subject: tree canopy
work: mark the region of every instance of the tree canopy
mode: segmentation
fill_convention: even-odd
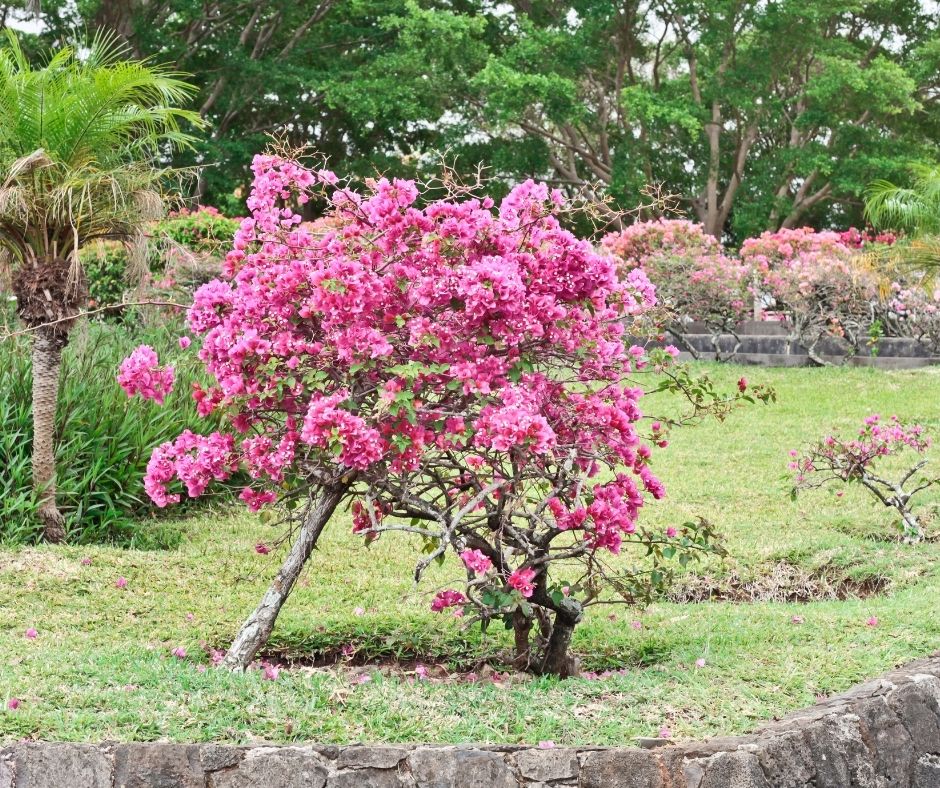
[[[434,167],[442,153],[468,168],[484,162],[503,189],[525,177],[542,177],[568,189],[590,189],[610,196],[620,208],[636,206],[641,189],[653,183],[675,198],[680,211],[733,240],[780,227],[847,225],[860,222],[864,187],[880,178],[903,184],[912,167],[937,158],[940,82],[940,20],[922,0],[783,0],[773,3],[745,0],[516,0],[500,3],[489,0],[265,0],[224,2],[196,0],[49,0],[42,5],[46,37],[64,37],[72,27],[111,28],[128,41],[138,56],[153,55],[192,75],[200,90],[196,108],[212,127],[196,158],[209,165],[200,184],[202,199],[221,204],[246,187],[250,157],[270,131],[316,145],[335,164],[363,176],[379,170],[407,176]],[[0,4],[0,18],[9,15],[20,2]]]

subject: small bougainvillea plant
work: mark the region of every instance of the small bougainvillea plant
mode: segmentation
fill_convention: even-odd
[[[832,434],[812,445],[802,454],[792,449],[790,467],[796,477],[793,495],[802,489],[817,488],[834,483],[856,483],[861,485],[881,504],[895,510],[900,516],[900,529],[904,540],[915,542],[924,538],[923,525],[912,509],[912,498],[937,483],[940,479],[918,475],[928,462],[923,456],[931,444],[925,428],[918,424],[906,424],[895,416],[885,421],[876,414],[866,418],[856,438],[847,440]],[[886,467],[888,458],[905,456],[914,458],[900,465],[903,470],[892,473]]]
[[[255,157],[249,218],[242,221],[224,265],[224,275],[197,290],[187,321],[214,385],[193,391],[201,413],[222,412],[226,428],[205,436],[187,432],[155,449],[145,479],[147,492],[160,507],[202,492],[240,468],[252,479],[240,496],[252,511],[278,502],[289,514],[291,544],[275,580],[228,650],[225,665],[244,669],[267,640],[277,615],[325,525],[340,504],[352,510],[353,528],[367,543],[392,530],[409,533],[423,551],[415,575],[452,552],[464,580],[435,594],[430,608],[484,624],[498,619],[515,631],[518,663],[534,671],[568,675],[574,670],[568,644],[586,606],[615,598],[644,601],[664,586],[671,565],[720,548],[708,523],[687,523],[660,533],[641,526],[640,509],[665,492],[651,465],[655,445],[664,446],[668,421],[646,422],[640,406],[643,389],[630,380],[637,371],[661,373],[654,389],[688,389],[694,417],[709,411],[722,414],[738,400],[770,396],[759,388],[720,396],[707,381],[696,384],[674,363],[675,348],[647,350],[624,341],[632,322],[655,305],[655,290],[640,270],[619,279],[613,260],[563,228],[560,219],[566,209],[562,194],[530,181],[519,185],[499,204],[458,191],[444,198],[423,202],[418,184],[381,178],[360,194],[344,186],[327,170],[307,167],[295,158],[267,154]],[[165,379],[140,351],[121,382],[130,393],[157,390],[126,378],[139,368],[149,381]],[[330,220],[315,232],[302,223],[297,207],[312,200],[326,201]]]

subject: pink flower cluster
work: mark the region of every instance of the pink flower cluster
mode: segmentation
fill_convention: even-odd
[[[162,405],[166,396],[172,392],[175,379],[175,372],[172,366],[160,367],[157,353],[149,345],[140,345],[121,363],[117,380],[121,387],[129,397],[138,394],[144,399],[150,399]]]

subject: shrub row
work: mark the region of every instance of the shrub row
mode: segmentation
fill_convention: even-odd
[[[737,254],[726,249],[697,224],[684,220],[661,220],[636,224],[602,239],[602,247],[619,259],[624,272],[641,267],[657,287],[658,298],[671,308],[667,329],[680,340],[688,320],[704,323],[713,336],[717,358],[718,334],[734,334],[737,324],[757,311],[763,319],[786,319],[793,339],[799,340],[812,358],[820,359],[815,350],[823,338],[840,347],[845,356],[860,353],[882,336],[912,337],[919,340],[932,352],[940,352],[940,296],[924,287],[924,277],[910,270],[892,269],[879,260],[896,239],[889,235],[872,236],[854,229],[843,232],[817,232],[810,228],[786,229],[746,240]]]

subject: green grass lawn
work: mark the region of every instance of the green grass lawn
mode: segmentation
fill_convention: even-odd
[[[938,543],[909,546],[875,536],[891,534],[891,517],[853,488],[842,497],[819,491],[790,502],[786,453],[833,427],[851,430],[872,411],[918,419],[937,429],[940,370],[889,373],[862,369],[767,370],[709,367],[728,386],[742,374],[777,387],[778,404],[740,409],[723,424],[709,423],[673,433],[670,447],[656,459],[669,495],[643,513],[648,521],[667,526],[702,514],[725,534],[732,558],[693,569],[702,574],[759,579],[782,560],[813,576],[861,581],[883,576],[890,584],[886,595],[807,603],[661,603],[644,610],[593,608],[574,643],[586,669],[619,671],[607,678],[567,680],[484,675],[476,682],[444,677],[497,654],[506,642],[502,634],[462,631],[457,620],[428,612],[429,599],[456,567],[435,569],[416,589],[410,579],[416,553],[408,539],[391,533],[367,550],[350,535],[346,517],[335,521],[278,622],[271,648],[286,656],[351,649],[354,662],[395,656],[428,664],[432,679],[418,682],[408,670],[361,666],[284,669],[276,681],[264,681],[258,670],[239,676],[209,668],[203,645],[224,647],[278,565],[278,554],[258,555],[252,545],[276,535],[253,516],[225,510],[182,522],[183,545],[173,552],[136,552],[107,548],[0,548],[0,742],[27,737],[70,740],[289,741],[535,742],[621,744],[669,726],[677,739],[740,731],[940,647]],[[10,696],[22,700],[16,711],[5,709]],[[184,660],[170,656],[176,646],[188,651]],[[35,640],[23,636],[30,626],[39,632]]]

